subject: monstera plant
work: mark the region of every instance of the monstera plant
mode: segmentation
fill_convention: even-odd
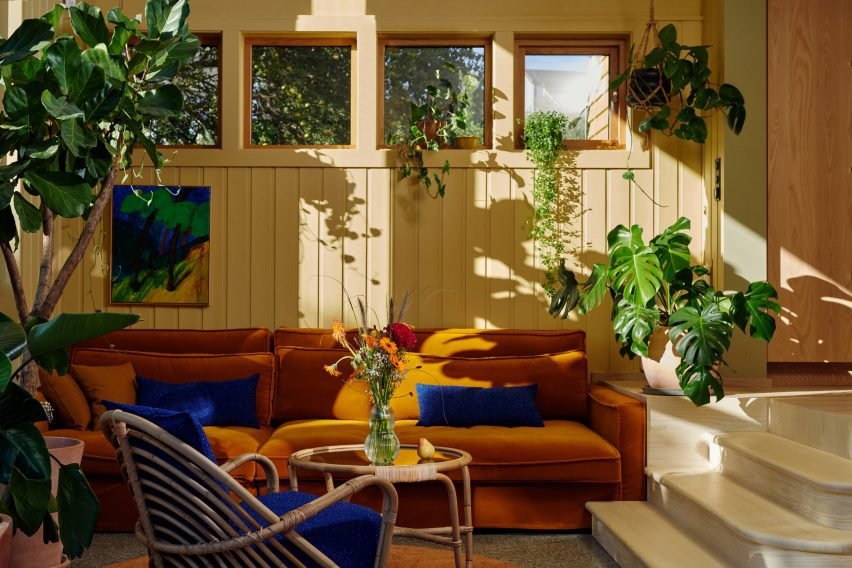
[[[24,327],[0,312],[0,485],[5,486],[0,497],[0,512],[11,516],[15,530],[31,536],[43,527],[45,543],[61,540],[65,554],[72,558],[79,557],[90,544],[100,510],[98,501],[78,464],[59,465],[57,495],[51,495],[51,459],[44,438],[34,423],[48,420],[43,405],[27,391],[14,381],[31,360],[48,370],[55,370],[61,374],[67,373],[69,365],[67,347],[131,325],[138,320],[138,315],[115,313],[62,314],[50,321],[32,320]],[[13,372],[11,361],[26,352],[30,354]],[[58,527],[51,514],[58,513]]]
[[[192,60],[200,44],[187,28],[189,9],[187,0],[147,0],[144,26],[140,18],[130,18],[117,8],[104,15],[99,8],[82,2],[70,7],[58,4],[40,19],[26,19],[8,39],[0,43],[0,77],[4,91],[0,121],[0,157],[14,156],[9,164],[0,166],[0,246],[10,278],[20,326],[49,318],[71,276],[83,258],[96,232],[115,184],[127,180],[135,166],[133,147],[141,146],[157,172],[163,165],[163,158],[145,131],[152,119],[174,116],[181,111],[183,97],[179,89],[170,83],[183,64]],[[37,286],[29,304],[14,251],[21,231],[43,234]],[[58,260],[56,217],[85,219],[67,258]],[[17,381],[32,393],[38,382],[33,365],[26,366]],[[61,268],[54,275],[56,260]]]
[[[590,277],[582,284],[562,265],[559,271],[561,288],[552,298],[550,314],[566,318],[575,307],[582,315],[600,306],[607,292],[613,300],[612,320],[616,338],[621,344],[621,355],[649,358],[649,344],[656,330],[665,330],[679,360],[675,370],[682,391],[698,406],[711,402],[711,389],[719,401],[724,395],[719,368],[730,345],[736,327],[755,338],[770,341],[775,331],[775,321],[770,312],[780,313],[776,290],[766,281],[751,282],[744,292],[718,292],[702,277],[708,274],[707,268],[690,264],[690,220],[681,218],[645,244],[641,226],[618,226],[608,234],[608,264],[594,264]]]

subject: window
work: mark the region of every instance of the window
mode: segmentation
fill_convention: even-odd
[[[246,46],[248,77],[246,146],[350,146],[352,139],[352,68],[354,39],[310,39],[248,38]]]
[[[466,130],[454,134],[477,136],[485,146],[489,146],[491,135],[491,106],[487,96],[491,89],[490,69],[491,39],[451,38],[402,38],[386,37],[380,39],[381,74],[379,83],[383,88],[379,95],[379,139],[389,146],[395,144],[409,132],[412,103],[421,105],[425,100],[428,85],[438,85],[440,79],[448,79],[456,93],[466,92],[470,101],[465,114]]]
[[[166,119],[153,120],[145,133],[159,146],[207,146],[218,147],[220,143],[220,125],[221,105],[220,88],[221,66],[221,34],[198,34],[200,47],[193,61],[182,67],[173,82],[180,88],[184,96],[184,103],[181,115]]]
[[[626,65],[626,51],[627,37],[558,39],[543,38],[516,39],[515,60],[515,116],[522,119],[516,127],[516,145],[522,148],[523,118],[536,111],[557,111],[566,115],[570,121],[564,135],[566,147],[579,149],[624,147],[626,128],[625,120],[626,108],[622,90],[614,93],[608,92],[608,84]]]

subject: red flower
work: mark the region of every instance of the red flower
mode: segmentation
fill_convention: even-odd
[[[413,348],[417,341],[414,333],[408,325],[401,323],[392,323],[390,332],[392,336],[400,347],[407,350]]]

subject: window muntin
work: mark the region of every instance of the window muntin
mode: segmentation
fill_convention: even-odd
[[[352,68],[354,40],[299,40],[253,39],[246,46],[249,74],[247,146],[350,146],[352,139]]]
[[[146,135],[159,146],[187,146],[220,147],[221,126],[221,34],[199,33],[200,47],[193,61],[181,68],[173,81],[181,90],[184,96],[184,104],[181,113],[175,117],[160,119],[153,119],[146,131]]]
[[[586,39],[529,39],[516,41],[515,115],[521,119],[516,128],[516,146],[522,147],[523,120],[533,111],[557,111],[566,115],[570,121],[563,137],[568,148],[616,148],[624,146],[626,131],[626,109],[620,92],[610,93],[608,87],[610,80],[616,76],[624,65],[626,39],[620,37]]]
[[[489,147],[492,115],[488,95],[491,85],[490,70],[491,40],[475,38],[415,38],[387,37],[380,39],[380,49],[379,136],[380,144],[393,145],[408,132],[410,121],[410,103],[420,104],[424,101],[427,85],[438,85],[439,77],[449,80],[456,91],[460,90],[463,76],[468,75],[475,79],[477,85],[469,90],[470,102],[468,110],[468,134],[478,136],[483,146]],[[448,68],[445,63],[452,65],[454,69]]]

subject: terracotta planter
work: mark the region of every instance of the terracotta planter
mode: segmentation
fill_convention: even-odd
[[[457,148],[462,149],[477,149],[480,145],[480,141],[478,136],[459,136],[455,138],[455,144]]]
[[[5,515],[0,515],[0,568],[11,568],[11,555],[13,530],[11,522],[11,518]]]
[[[30,568],[63,567],[70,565],[70,561],[62,555],[62,542],[43,544],[42,529],[29,538],[21,532],[17,533],[12,540],[12,565],[16,568]],[[69,438],[49,436],[45,438],[49,452],[63,464],[80,463],[83,455],[84,443],[80,440]],[[54,496],[57,490],[59,466],[52,459],[52,492]]]
[[[428,120],[424,121],[420,121],[418,125],[427,140],[441,142],[440,136],[440,132],[444,127],[446,121],[440,120]]]
[[[676,367],[681,363],[681,357],[674,352],[673,345],[668,337],[668,328],[657,328],[652,335],[649,344],[649,357],[641,357],[643,373],[650,387],[660,389],[679,389],[680,385],[676,372]]]

